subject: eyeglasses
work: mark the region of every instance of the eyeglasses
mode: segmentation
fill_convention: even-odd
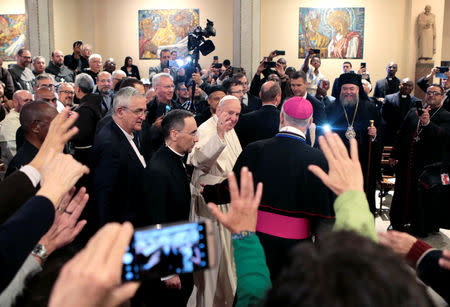
[[[243,94],[245,93],[244,90],[239,90],[237,91],[231,91],[232,94],[240,94],[238,93]]]
[[[132,110],[127,107],[124,106],[121,108],[129,110],[131,112],[137,116],[141,116],[143,115],[147,116],[148,112],[149,111],[141,109],[133,110]]]
[[[178,130],[174,130],[180,133],[182,133],[190,135],[192,137],[194,137],[198,135],[198,131],[196,130],[192,132],[186,132]]]
[[[72,91],[66,90],[62,90],[58,92],[60,93],[64,93],[68,95],[72,95],[76,94]]]
[[[442,94],[441,92],[433,91],[427,91],[426,94],[430,96],[441,96]]]

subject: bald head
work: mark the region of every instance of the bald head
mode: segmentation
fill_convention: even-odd
[[[20,113],[24,105],[32,101],[32,95],[29,91],[25,90],[19,90],[15,92],[13,96],[13,104],[15,111]]]
[[[62,67],[62,66],[64,62],[64,55],[62,51],[60,50],[56,50],[52,52],[52,61],[54,65],[58,67]]]
[[[112,78],[110,73],[106,71],[103,71],[99,73],[97,77],[97,87],[99,92],[103,94],[108,94],[109,92],[112,88]]]
[[[44,140],[48,132],[48,128],[50,123],[53,119],[58,113],[55,107],[45,102],[41,101],[35,101],[37,102],[32,102],[24,106],[21,113],[19,118],[21,125],[23,128],[26,139],[36,147],[40,149],[40,146]]]
[[[260,92],[260,97],[262,101],[263,104],[271,104],[278,105],[281,99],[281,89],[278,82],[270,81],[266,81],[262,86]]]
[[[397,63],[396,63],[392,61],[387,65],[387,69],[388,77],[395,77],[396,73],[397,73],[398,67]]]
[[[399,90],[401,95],[409,95],[412,91],[414,87],[414,85],[413,81],[408,78],[406,78],[402,80],[399,86]]]
[[[46,87],[41,87],[36,91],[35,98],[36,101],[42,101],[46,102],[50,104],[56,108],[56,101],[57,101],[55,93],[53,91]]]

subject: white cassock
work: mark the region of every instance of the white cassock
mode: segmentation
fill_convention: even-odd
[[[231,241],[231,235],[229,231],[218,222],[215,219],[207,207],[204,199],[200,192],[201,188],[201,184],[212,185],[219,183],[226,179],[228,174],[233,168],[236,161],[242,150],[240,143],[234,129],[225,133],[224,140],[221,140],[217,133],[217,116],[215,115],[198,127],[198,136],[199,140],[188,157],[187,163],[193,165],[194,169],[191,181],[191,220],[200,217],[204,217],[212,219],[216,221],[214,224],[216,229],[217,259],[218,264],[216,268],[194,274],[195,290],[189,301],[188,306],[196,306],[201,307],[208,306],[232,306],[236,287],[236,278],[234,260]],[[228,211],[229,203],[218,207],[224,212]]]

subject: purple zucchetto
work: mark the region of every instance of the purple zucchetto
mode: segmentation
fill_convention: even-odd
[[[301,97],[296,96],[291,98],[290,98],[284,102],[283,106],[283,110],[285,114],[293,118],[300,119],[308,119],[313,113],[313,108],[310,102],[306,99]]]

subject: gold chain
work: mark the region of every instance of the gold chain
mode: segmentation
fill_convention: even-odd
[[[348,118],[348,117],[345,107],[341,104],[343,108],[345,117],[349,127],[353,127],[354,122],[356,117],[356,115],[358,108],[359,104],[359,100],[358,100],[356,105],[356,109],[355,109],[353,117],[352,124],[350,125]]]

